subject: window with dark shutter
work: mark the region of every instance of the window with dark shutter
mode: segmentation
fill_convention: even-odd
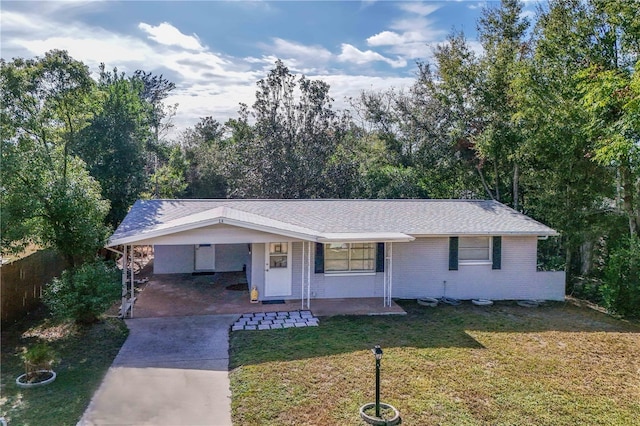
[[[449,237],[449,270],[458,270],[458,237]]]
[[[316,243],[315,250],[315,273],[324,273],[324,245],[321,243]]]
[[[384,272],[385,257],[385,244],[383,243],[377,243],[376,264],[376,272]]]
[[[501,269],[501,236],[493,236],[492,253],[492,269],[497,270]]]

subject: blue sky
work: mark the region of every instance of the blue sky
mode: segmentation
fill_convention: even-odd
[[[475,50],[481,51],[476,39],[476,21],[485,5],[496,6],[497,2],[477,1],[275,1],[93,1],[79,0],[38,2],[32,1],[0,2],[1,46],[2,58],[41,56],[50,49],[66,49],[76,59],[83,61],[94,73],[101,62],[126,72],[141,69],[166,76],[177,85],[167,102],[180,104],[175,118],[176,132],[196,123],[199,117],[212,116],[221,121],[236,117],[239,102],[251,105],[254,100],[257,80],[265,76],[278,57],[293,72],[329,82],[335,108],[347,108],[346,97],[357,96],[361,90],[407,89],[414,81],[417,60],[429,60],[433,47],[444,40],[452,30],[463,30]],[[527,2],[524,13],[531,17],[536,4]]]

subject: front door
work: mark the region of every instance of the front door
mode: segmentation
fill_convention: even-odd
[[[291,244],[286,242],[280,242],[278,243],[271,243],[265,244],[266,253],[265,254],[265,297],[270,297],[291,296],[291,291],[292,274],[291,269],[291,252],[290,248]]]

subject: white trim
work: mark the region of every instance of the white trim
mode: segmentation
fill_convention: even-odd
[[[415,234],[411,234],[412,237],[417,238],[442,237],[469,236],[500,236],[504,235],[515,236],[547,236],[545,237],[554,236],[558,236],[561,234],[552,230],[554,232],[526,231],[504,231],[496,229],[491,231],[483,232],[466,232],[444,233]]]
[[[375,271],[371,272],[354,272],[342,271],[339,271],[335,272],[325,272],[324,275],[329,277],[333,276],[337,276],[341,277],[346,276],[373,276],[377,275]]]
[[[493,261],[493,239],[491,236],[483,235],[469,236],[471,235],[466,235],[459,237],[458,244],[458,265],[492,265]],[[473,259],[461,260],[460,258],[461,242],[462,238],[468,238],[476,237],[487,238],[488,242],[488,259]],[[464,249],[468,247],[462,248]]]
[[[403,233],[391,232],[365,232],[361,233],[326,233],[321,235],[317,238],[317,242],[326,243],[352,242],[363,243],[392,242],[410,242],[416,239],[414,237]]]

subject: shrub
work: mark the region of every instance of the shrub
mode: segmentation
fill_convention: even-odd
[[[121,286],[119,282],[119,270],[112,264],[99,260],[92,262],[86,263],[79,267],[63,271],[60,278],[55,278],[47,287],[44,293],[44,302],[50,309],[54,316],[72,319],[79,323],[86,323],[95,322],[103,312],[117,300],[121,293]]]
[[[51,347],[44,343],[39,343],[24,349],[21,355],[22,361],[24,362],[27,381],[31,380],[40,370],[50,370],[56,360],[56,354]]]
[[[609,259],[604,271],[604,284],[601,288],[602,295],[605,305],[609,311],[627,317],[640,317],[640,237],[636,236],[630,238],[626,238],[622,240],[620,245],[612,250],[610,254]]]

